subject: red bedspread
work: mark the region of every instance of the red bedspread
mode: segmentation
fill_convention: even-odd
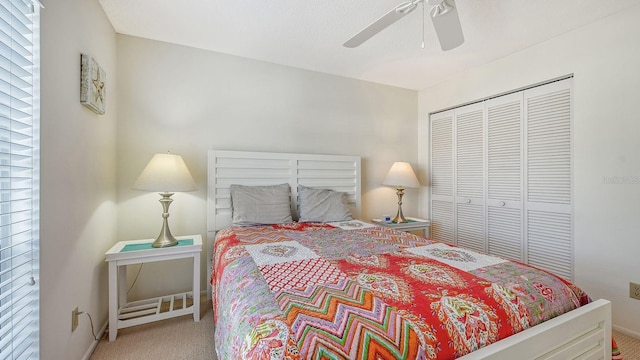
[[[228,229],[219,232],[216,240],[212,278],[216,330],[215,335],[216,350],[220,359],[453,359],[589,302],[587,295],[574,285],[549,273],[518,263],[435,242],[407,233],[355,222],[355,230],[345,230],[325,224],[294,224]]]

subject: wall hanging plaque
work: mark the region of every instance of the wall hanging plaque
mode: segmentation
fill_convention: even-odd
[[[106,74],[93,57],[85,54],[81,54],[81,97],[80,101],[82,104],[98,114],[105,114],[106,85]]]

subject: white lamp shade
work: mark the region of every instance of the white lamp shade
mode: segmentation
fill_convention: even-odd
[[[140,175],[134,184],[134,189],[150,191],[165,192],[184,192],[197,190],[196,185],[184,161],[180,155],[166,154],[155,154]]]
[[[394,162],[394,163],[385,177],[383,181],[384,185],[401,188],[415,188],[421,186],[410,164],[406,162]]]

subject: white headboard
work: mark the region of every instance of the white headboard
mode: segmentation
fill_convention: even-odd
[[[207,212],[207,226],[209,245],[211,245],[215,236],[215,232],[231,225],[231,215],[229,187],[231,184],[250,185],[271,185],[289,183],[291,188],[291,204],[293,217],[297,220],[297,188],[299,184],[310,187],[323,188],[344,192],[348,194],[348,200],[354,217],[359,217],[361,208],[361,160],[359,156],[324,155],[310,154],[276,153],[210,150],[208,154],[208,189]]]

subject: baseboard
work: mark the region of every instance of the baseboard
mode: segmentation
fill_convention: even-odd
[[[640,333],[634,331],[615,325],[612,326],[613,330],[614,330],[623,334],[631,337],[636,339],[640,339]]]
[[[107,328],[108,324],[108,319],[101,328],[96,336],[98,340],[94,340],[89,347],[89,349],[87,350],[82,358],[82,360],[89,360],[103,336]]]

